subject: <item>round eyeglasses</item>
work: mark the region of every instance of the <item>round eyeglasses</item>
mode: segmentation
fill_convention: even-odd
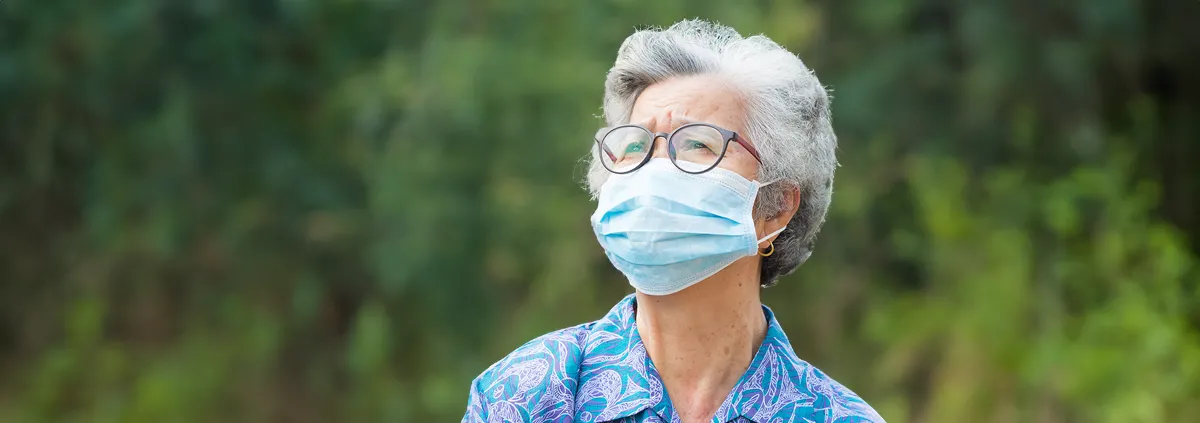
[[[704,173],[716,167],[724,157],[731,141],[739,143],[761,164],[761,159],[755,148],[732,131],[707,123],[690,123],[681,126],[670,133],[655,133],[639,125],[624,125],[602,128],[595,135],[600,163],[610,172],[620,174],[633,172],[648,162],[653,154],[655,144],[658,138],[666,138],[668,143],[668,155],[672,163],[682,171],[694,174]]]

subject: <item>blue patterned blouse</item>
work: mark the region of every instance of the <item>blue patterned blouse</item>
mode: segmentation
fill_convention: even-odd
[[[634,319],[635,296],[631,295],[620,301],[603,319],[550,333],[527,343],[483,372],[472,384],[464,422],[589,422],[660,423],[680,421],[639,336]],[[882,418],[858,396],[797,356],[770,310],[763,306],[768,328],[764,341],[744,374],[715,414],[713,422],[883,422]]]

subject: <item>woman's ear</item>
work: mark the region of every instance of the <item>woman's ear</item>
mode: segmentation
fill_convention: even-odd
[[[779,205],[778,212],[774,216],[766,217],[756,216],[755,221],[759,237],[772,233],[787,225],[798,211],[800,207],[802,198],[800,188],[792,186],[784,190],[782,197],[774,198],[783,203]]]
[[[799,187],[791,186],[784,194],[781,210],[776,216],[769,220],[779,223],[781,225],[787,225],[798,211],[801,204],[802,197]]]

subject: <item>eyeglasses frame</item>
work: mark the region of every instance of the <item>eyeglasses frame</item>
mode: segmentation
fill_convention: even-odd
[[[631,127],[641,129],[651,136],[649,151],[639,163],[628,170],[618,172],[607,165],[601,159],[601,165],[610,172],[616,174],[626,174],[631,173],[639,169],[649,162],[652,157],[658,138],[664,138],[668,143],[668,155],[673,165],[681,171],[692,174],[699,174],[707,172],[718,166],[725,157],[730,142],[736,142],[746,149],[755,160],[762,164],[761,157],[756,149],[736,132],[722,128],[713,124],[700,122],[695,122],[682,125],[669,133],[661,132],[654,132],[643,126],[635,124],[629,124],[600,128],[595,135],[597,146],[598,154],[607,154],[611,161],[616,161],[616,157],[608,148],[604,146],[603,139],[618,129]],[[715,162],[711,166],[699,171],[690,171],[677,164],[676,153],[670,141],[672,137],[682,130],[697,126],[702,126],[714,129],[720,133],[724,141],[720,154]]]

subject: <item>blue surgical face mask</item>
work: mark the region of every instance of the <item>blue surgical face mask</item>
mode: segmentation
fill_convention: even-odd
[[[760,239],[756,236],[752,211],[757,192],[764,184],[748,180],[734,172],[719,167],[701,174],[691,174],[680,171],[669,160],[656,158],[631,174],[614,174],[600,187],[598,210],[590,217],[593,229],[608,258],[628,279],[631,285],[642,293],[653,295],[668,295],[682,290],[714,274],[740,258],[757,254],[760,243],[781,232],[782,228]]]

